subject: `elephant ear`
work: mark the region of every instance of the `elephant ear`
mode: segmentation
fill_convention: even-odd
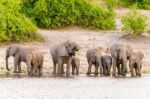
[[[127,58],[128,60],[133,52],[133,50],[131,46],[129,45],[127,45],[126,48],[127,49],[126,56],[127,54]]]
[[[59,47],[58,52],[59,56],[69,56],[68,52],[66,48],[67,45],[68,47],[68,40],[67,43],[66,41],[64,45],[63,43],[63,45]]]
[[[13,56],[18,52],[19,48],[19,46],[13,45],[14,46],[10,46],[9,49],[8,54],[9,52],[9,56]]]

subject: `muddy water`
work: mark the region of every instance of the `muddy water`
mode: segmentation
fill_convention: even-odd
[[[55,78],[51,77],[39,78],[1,78],[0,81],[0,99],[150,99],[150,75],[145,75],[145,76],[133,78],[122,78],[102,77],[87,77],[83,76],[77,77],[73,77],[68,79],[66,78]]]

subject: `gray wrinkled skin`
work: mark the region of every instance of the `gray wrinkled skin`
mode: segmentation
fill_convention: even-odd
[[[109,55],[103,55],[101,58],[103,70],[103,75],[105,76],[109,76],[110,75],[110,71],[112,63],[112,57]]]
[[[115,44],[111,46],[110,50],[112,58],[113,68],[113,76],[116,76],[116,68],[117,66],[118,74],[119,75],[126,76],[127,70],[127,62],[130,56],[133,51],[132,47],[130,45],[120,44]]]
[[[43,61],[44,57],[42,52],[41,54],[41,52],[37,50],[32,50],[34,51],[29,52],[26,57],[26,62],[28,74],[30,76],[36,76],[38,72],[39,77],[40,76],[42,76]]]
[[[136,72],[136,76],[141,76],[142,62],[144,55],[142,52],[138,51],[137,52],[133,52],[130,57],[129,60],[129,66],[131,74],[131,76],[134,76],[135,74]],[[134,72],[135,70],[135,73]]]
[[[72,69],[72,73],[74,76],[76,70],[76,75],[79,75],[79,69],[80,61],[79,57],[75,56],[73,56],[71,60]]]
[[[16,73],[20,73],[21,71],[21,61],[24,62],[26,62],[26,56],[29,51],[34,50],[32,48],[28,48],[18,45],[12,45],[8,47],[7,46],[5,59],[6,61],[6,67],[9,72],[8,61],[9,57],[12,56],[14,57],[14,71],[12,72]]]
[[[53,73],[55,77],[56,75],[56,64],[58,64],[57,75],[57,76],[61,76],[62,73],[64,73],[63,66],[63,64],[67,64],[66,76],[69,77],[70,75],[70,70],[71,60],[72,56],[74,56],[76,51],[80,50],[79,49],[79,45],[74,42],[69,41],[65,41],[67,42],[64,42],[55,46],[53,46],[50,50],[50,51],[52,58],[54,68],[53,69]]]
[[[88,68],[87,75],[90,75],[91,73],[91,69],[93,64],[95,67],[95,76],[99,75],[98,74],[98,69],[100,66],[100,73],[102,76],[102,70],[101,59],[101,55],[102,55],[101,51],[100,51],[96,49],[89,49],[88,51],[87,49],[86,55],[88,64]]]

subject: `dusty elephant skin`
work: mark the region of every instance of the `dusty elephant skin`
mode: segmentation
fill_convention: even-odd
[[[71,60],[72,69],[72,73],[74,76],[75,73],[75,69],[76,71],[76,75],[79,75],[79,70],[80,60],[77,56],[73,56]]]
[[[104,76],[109,76],[110,75],[110,71],[112,63],[112,57],[109,55],[102,55],[101,60],[102,61],[103,73]]]
[[[115,44],[111,46],[110,50],[112,58],[113,66],[113,76],[116,76],[116,68],[117,66],[118,74],[119,75],[126,76],[127,70],[127,60],[128,60],[130,56],[133,51],[132,47],[130,45],[120,44]]]
[[[87,49],[86,55],[88,64],[88,68],[87,75],[90,75],[91,73],[91,69],[93,64],[95,67],[95,76],[99,75],[98,74],[98,69],[100,66],[100,73],[102,76],[102,69],[101,58],[101,54],[102,56],[101,50],[95,49],[89,49],[88,51]]]
[[[51,56],[52,56],[53,66],[53,75],[56,76],[56,64],[58,64],[57,72],[57,76],[61,76],[61,75],[64,71],[63,72],[64,67],[63,69],[63,64],[67,64],[66,76],[69,77],[70,75],[70,70],[71,60],[72,56],[74,56],[76,51],[80,50],[79,49],[79,45],[74,42],[70,41],[66,41],[64,42],[52,47],[50,50]]]
[[[142,52],[138,51],[137,52],[133,52],[130,57],[129,60],[129,66],[131,74],[131,76],[134,76],[134,69],[136,73],[136,76],[141,76],[142,62],[144,55]]]
[[[29,77],[30,76],[37,75],[37,71],[38,73],[38,75],[41,76],[42,75],[43,61],[44,57],[42,53],[40,51],[34,50],[30,52],[29,52],[26,57],[26,63]]]
[[[24,62],[26,62],[26,56],[28,52],[32,50],[32,48],[27,48],[20,45],[12,45],[8,47],[7,46],[5,59],[6,61],[6,67],[9,72],[8,62],[8,58],[11,56],[15,57],[14,58],[14,71],[12,72],[17,73],[21,73],[21,61]]]

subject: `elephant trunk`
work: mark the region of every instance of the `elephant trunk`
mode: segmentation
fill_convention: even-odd
[[[6,68],[9,72],[8,61],[9,56],[7,54],[5,58],[6,62]]]

